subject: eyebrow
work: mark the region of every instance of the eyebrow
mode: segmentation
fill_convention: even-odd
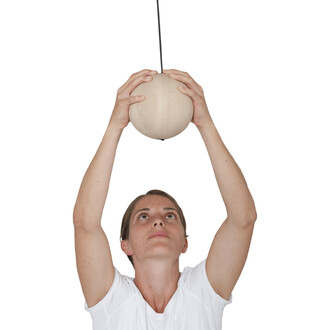
[[[138,212],[145,211],[150,211],[150,209],[148,208],[145,208],[141,209],[136,212],[135,211],[134,218],[135,216]],[[177,212],[178,214],[178,211],[174,208],[169,207],[165,207],[165,208],[162,209],[165,210],[173,210]]]
[[[173,211],[179,212],[174,208],[168,207],[163,209],[164,210],[175,210]]]
[[[150,209],[148,208],[145,208],[141,209],[136,212],[135,211],[134,218],[135,216],[138,212],[145,211],[150,211]]]

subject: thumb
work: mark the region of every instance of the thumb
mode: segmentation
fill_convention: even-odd
[[[143,95],[138,95],[134,96],[130,96],[128,99],[129,104],[133,104],[134,103],[143,101],[145,98],[145,96]]]

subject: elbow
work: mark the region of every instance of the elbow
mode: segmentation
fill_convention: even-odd
[[[246,217],[248,223],[255,223],[257,219],[257,213],[253,200],[252,201],[252,205],[248,208],[247,212]]]
[[[91,232],[101,227],[101,223],[96,221],[91,220],[93,219],[81,218],[75,218],[74,216],[73,221],[73,223],[75,230],[82,230],[86,232]]]
[[[241,222],[243,227],[249,227],[254,225],[257,219],[257,214],[256,212],[252,212],[248,214],[241,218]]]
[[[255,223],[257,219],[257,213],[255,209],[254,213],[251,213],[253,214],[249,216],[248,221],[251,223]]]
[[[257,211],[254,205],[254,204],[253,202],[253,206],[249,208],[248,217],[247,217],[250,222],[256,222],[256,221],[258,217]]]
[[[100,219],[93,214],[89,214],[85,212],[83,212],[77,208],[75,208],[73,212],[73,224],[75,228],[79,228],[87,230],[93,230],[101,225],[101,223]]]
[[[76,203],[73,211],[73,222],[74,226],[79,226],[82,222],[83,216],[80,211],[77,207],[77,205]]]
[[[73,223],[74,227],[82,227],[85,223],[86,225],[86,221],[85,218],[80,215],[79,215],[74,212],[73,215]]]
[[[257,219],[257,213],[253,202],[253,206],[248,207],[243,210],[237,211],[239,210],[232,211],[230,214],[228,211],[228,218],[232,219],[231,221],[235,222],[235,223],[241,227],[249,227],[255,223]]]
[[[254,223],[257,219],[257,213],[254,201],[252,197],[246,209],[246,214],[245,218],[246,218],[248,223]]]

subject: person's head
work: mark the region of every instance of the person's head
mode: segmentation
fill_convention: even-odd
[[[186,230],[186,222],[182,210],[174,198],[165,192],[160,190],[149,190],[146,194],[141,195],[134,199],[128,207],[123,217],[121,227],[121,245],[122,249],[128,257],[134,268],[135,268],[132,255],[136,258],[140,256],[147,257],[166,257],[168,256],[177,257],[186,251],[188,246]],[[150,238],[150,235],[158,231],[162,231],[166,233],[168,237],[154,237]]]

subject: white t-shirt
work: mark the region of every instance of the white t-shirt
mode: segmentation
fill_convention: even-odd
[[[145,300],[134,282],[134,278],[121,274],[115,267],[115,276],[113,284],[104,298],[95,305],[89,308],[85,301],[85,308],[91,315],[93,322],[93,330],[192,330],[221,330],[222,326],[222,316],[224,307],[233,301],[231,294],[229,300],[225,300],[214,291],[207,277],[205,266],[206,258],[194,267],[185,267],[179,278],[177,289],[168,303],[163,313],[156,313]]]

